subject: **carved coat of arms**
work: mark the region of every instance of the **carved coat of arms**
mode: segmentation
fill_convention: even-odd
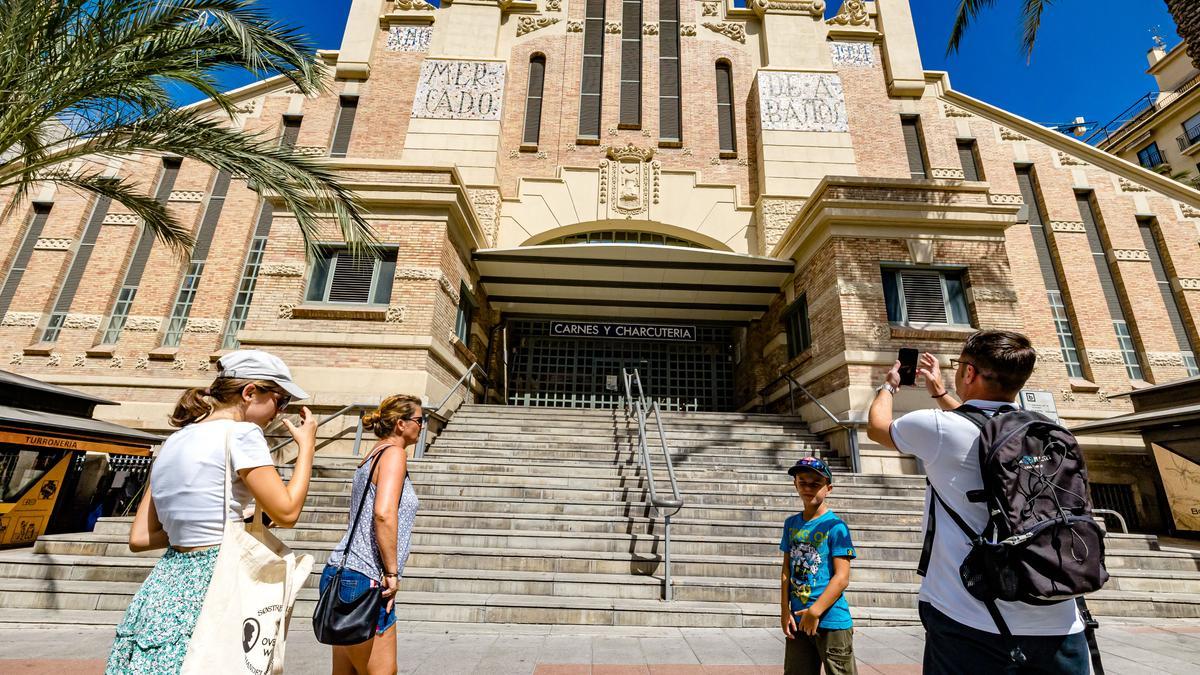
[[[624,147],[609,147],[607,151],[607,160],[602,163],[600,175],[601,182],[600,201],[609,205],[612,210],[628,217],[645,212],[651,202],[651,194],[657,195],[658,169],[657,162],[651,162],[654,152],[653,148],[645,149],[629,144]]]

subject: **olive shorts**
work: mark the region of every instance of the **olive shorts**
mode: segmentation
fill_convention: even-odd
[[[785,675],[820,675],[823,665],[825,675],[857,675],[855,660],[853,652],[853,628],[836,630],[819,629],[815,637],[800,633],[793,639],[785,639],[786,644],[784,669]]]

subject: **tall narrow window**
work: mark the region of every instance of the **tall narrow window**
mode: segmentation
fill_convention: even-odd
[[[240,345],[236,335],[245,325],[252,301],[257,279],[273,218],[273,213],[270,203],[264,200],[260,207],[259,216],[251,243],[244,263],[237,293],[223,333],[221,349],[237,349]]]
[[[586,0],[585,13],[584,39],[578,135],[583,139],[599,139],[600,133],[601,98],[603,75],[604,26],[605,0]]]
[[[659,26],[660,30],[659,45],[660,52],[659,63],[659,108],[660,112],[659,131],[660,140],[672,143],[682,142],[681,122],[679,10],[679,0],[660,0],[659,11],[660,15]]]
[[[43,230],[48,218],[52,204],[34,202],[33,207],[33,212],[27,229],[21,241],[20,246],[4,280],[4,284],[0,289],[0,320],[7,313],[31,257],[35,245]]]
[[[642,27],[642,0],[622,0],[622,23],[624,27],[621,36],[621,65],[619,126],[626,128],[639,128],[641,123],[640,113],[641,107]]]
[[[132,256],[126,269],[124,279],[100,342],[107,345],[116,344],[125,325],[137,294],[147,261],[155,240],[154,235],[143,229],[140,234]],[[155,200],[162,204],[167,202],[178,175],[181,163],[177,158],[164,158],[158,185],[155,191]]]
[[[464,345],[468,345],[471,327],[474,317],[476,309],[475,299],[469,288],[464,283],[460,283],[460,296],[457,313],[455,333],[458,338]]]
[[[1065,304],[1059,281],[1062,275],[1051,253],[1049,236],[1044,225],[1039,197],[1035,188],[1032,166],[1017,167],[1018,184],[1025,203],[1025,207],[1042,278],[1047,291],[1047,297],[1065,366],[1070,377],[1084,378],[1083,370],[1072,323]]]
[[[716,64],[716,82],[719,150],[722,155],[736,154],[736,138],[734,121],[731,65],[726,61],[721,61]]]
[[[103,221],[107,214],[111,201],[110,197],[98,197],[80,239],[79,245],[57,297],[47,326],[42,336],[43,342],[55,342],[58,338],[91,256]]]
[[[1117,338],[1120,352],[1130,379],[1139,380],[1143,379],[1143,373],[1124,310],[1117,292],[1115,282],[1099,232],[1099,218],[1088,192],[1076,192],[1077,204],[1085,229],[1087,239],[1100,282],[1101,288]]]
[[[960,161],[964,174],[964,179],[968,181],[979,181],[984,180],[984,176],[978,154],[977,142],[973,139],[959,139],[957,144]]]
[[[925,151],[919,116],[902,116],[901,119],[903,135],[911,178],[926,178],[928,173],[927,168]]]
[[[282,132],[280,138],[280,143],[281,147],[290,148],[294,147],[298,138],[302,119],[300,116],[286,115],[282,119]]]
[[[789,359],[796,357],[811,346],[811,336],[806,295],[802,294],[785,310],[784,317],[787,338],[788,354]]]
[[[329,157],[337,158],[346,157],[351,137],[358,104],[358,96],[340,96],[338,114],[330,147]]]
[[[173,347],[179,346],[194,302],[199,284],[204,271],[213,236],[224,205],[231,177],[229,172],[221,171],[217,175],[196,235],[189,264],[177,294],[162,346]]]
[[[529,67],[529,76],[525,112],[525,120],[522,144],[528,146],[536,147],[539,142],[545,67],[546,61],[545,56],[541,54],[536,54],[531,57]]]
[[[1156,221],[1150,218],[1143,218],[1138,221],[1140,231],[1145,247],[1148,252],[1154,276],[1164,302],[1172,330],[1189,376],[1200,375],[1200,367],[1198,367],[1191,339],[1184,325],[1179,299],[1172,289],[1165,263],[1165,249],[1159,238],[1161,231]]]

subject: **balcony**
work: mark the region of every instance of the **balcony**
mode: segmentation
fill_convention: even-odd
[[[1121,136],[1125,135],[1160,111],[1174,103],[1200,85],[1200,73],[1173,90],[1158,93],[1152,92],[1141,97],[1133,104],[1114,119],[1099,129],[1085,140],[1089,143],[1094,143],[1102,149],[1106,149]]]
[[[1184,128],[1185,133],[1177,138],[1177,142],[1179,146],[1180,151],[1186,154],[1191,154],[1197,150],[1192,147],[1200,142],[1200,126],[1190,128]]]

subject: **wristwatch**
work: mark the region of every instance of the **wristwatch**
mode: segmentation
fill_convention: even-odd
[[[898,391],[897,387],[896,387],[885,381],[884,383],[880,385],[875,389],[876,393],[883,391],[887,391],[894,395]]]

